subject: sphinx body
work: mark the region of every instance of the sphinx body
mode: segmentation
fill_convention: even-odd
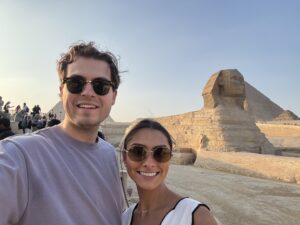
[[[157,118],[161,123],[168,128],[175,140],[177,148],[191,148],[197,153],[198,150],[225,152],[245,152],[269,154],[274,154],[275,150],[272,145],[260,131],[256,125],[254,119],[244,108],[246,96],[245,89],[245,82],[243,77],[238,70],[222,70],[212,75],[204,87],[202,94],[204,101],[204,106],[201,110],[197,111],[169,117]]]

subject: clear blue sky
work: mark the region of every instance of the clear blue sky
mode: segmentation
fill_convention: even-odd
[[[300,76],[299,72],[300,54],[300,0],[262,0],[242,1],[238,0],[174,1],[153,0],[149,1],[134,0],[121,1],[65,1],[61,0],[43,1],[34,0],[30,1],[2,0],[0,4],[0,95],[5,101],[10,100],[14,106],[27,102],[31,108],[38,103],[45,113],[59,100],[58,93],[59,83],[55,68],[60,53],[66,51],[69,45],[79,40],[93,41],[104,50],[110,50],[120,57],[121,70],[129,71],[122,74],[122,83],[120,87],[116,104],[113,108],[111,115],[116,121],[131,121],[138,117],[152,117],[172,115],[200,109],[203,105],[201,93],[206,82],[212,74],[221,69],[236,68],[244,75],[245,80],[283,108],[291,110],[300,116]]]

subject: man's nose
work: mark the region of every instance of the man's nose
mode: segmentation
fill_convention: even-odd
[[[81,94],[81,95],[86,96],[96,96],[96,94],[93,89],[93,87],[91,81],[86,81],[85,86],[84,84],[83,90]]]

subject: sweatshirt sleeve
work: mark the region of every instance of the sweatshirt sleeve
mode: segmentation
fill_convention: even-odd
[[[25,159],[23,154],[19,146],[9,139],[4,139],[6,140],[0,141],[0,225],[16,224],[21,218],[25,211],[28,199],[28,174]]]

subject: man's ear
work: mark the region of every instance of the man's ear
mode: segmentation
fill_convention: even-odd
[[[117,90],[113,91],[113,100],[112,105],[114,105],[116,100],[117,94]]]
[[[63,84],[60,84],[59,89],[59,97],[61,98],[62,97],[63,89]]]

